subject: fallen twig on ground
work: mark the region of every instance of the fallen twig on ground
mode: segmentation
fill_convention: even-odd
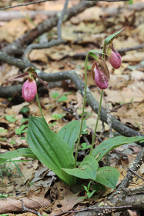
[[[38,76],[42,79],[49,82],[54,82],[64,80],[71,80],[75,85],[77,89],[77,91],[78,89],[83,97],[84,91],[84,84],[82,80],[80,78],[75,72],[76,71],[67,71],[65,72],[61,72],[49,74],[41,72],[38,73]],[[123,124],[119,121],[113,116],[111,114],[112,128],[114,129],[120,133],[121,134],[127,136],[136,136],[140,135],[140,133],[130,128]],[[21,85],[18,85],[14,86],[0,87],[0,97],[11,97],[17,94],[21,91]],[[2,53],[1,51],[0,53],[0,60],[2,59],[3,61],[16,66],[24,69],[25,68],[29,66],[30,65],[25,64],[25,62],[19,59],[17,62],[17,59],[13,57],[9,57],[9,56],[5,54],[5,59]],[[87,89],[87,103],[90,105],[94,112],[98,113],[98,111],[99,103],[97,102],[89,89]],[[101,111],[101,117],[100,115],[101,120],[107,123],[107,112],[103,107]]]
[[[135,172],[139,169],[141,165],[144,161],[144,147],[137,155],[136,159],[134,161],[130,166],[127,172],[127,174],[118,187],[117,191],[123,190],[124,189],[128,187],[132,179],[134,174],[133,172]]]
[[[30,2],[18,4],[10,6],[5,6],[7,7],[0,8],[0,10],[13,9],[11,8],[22,7],[29,6],[30,5],[43,3],[49,1],[54,1],[52,0],[37,0],[39,1]]]
[[[33,209],[48,208],[50,205],[51,204],[49,200],[41,197],[39,197],[33,196],[35,197],[31,197],[29,198],[25,197],[20,199],[9,198],[5,199],[1,199],[0,204],[0,214],[8,213],[13,212],[20,212],[20,211],[22,212],[24,210],[23,207],[24,204],[24,207],[29,209]],[[22,204],[23,201],[23,206]]]
[[[50,18],[39,24],[33,29],[27,32],[19,38],[14,41],[14,42],[3,48],[3,51],[9,54],[13,54],[11,55],[17,54],[22,55],[24,50],[23,49],[23,48],[31,43],[38,37],[42,34],[49,31],[54,27],[57,25],[59,19],[58,15],[55,15]],[[64,21],[66,21],[80,13],[85,10],[85,9],[93,6],[96,5],[96,1],[81,1],[80,3],[68,9],[66,15],[64,19]]]
[[[64,18],[64,16],[67,10],[69,0],[65,0],[64,6],[59,17],[57,25],[57,29],[58,39],[56,40],[51,40],[50,42],[37,44],[31,44],[25,49],[23,57],[24,61],[28,63],[26,64],[31,64],[28,58],[32,49],[36,49],[49,48],[53,46],[61,44],[65,42],[66,41],[62,40],[62,33],[61,28],[62,22]]]
[[[0,11],[0,21],[9,21],[13,19],[19,19],[27,17],[32,18],[34,18],[39,15],[45,15],[47,17],[55,16],[58,12],[59,14],[59,11],[46,11],[42,10],[32,11],[33,10],[29,11],[30,10],[20,11],[15,10],[13,11]]]
[[[132,47],[124,48],[117,50],[120,54],[123,54],[127,52],[135,50],[144,49],[144,43],[137,45]],[[64,58],[68,57],[76,59],[85,59],[85,58],[88,53],[87,52],[83,52],[81,53],[77,53],[73,55],[65,54],[67,55],[62,58]]]

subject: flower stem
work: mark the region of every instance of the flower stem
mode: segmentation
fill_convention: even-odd
[[[75,153],[75,165],[76,167],[76,163],[78,154],[78,148],[80,144],[80,139],[82,131],[83,124],[85,117],[85,113],[86,99],[87,84],[87,74],[88,60],[88,53],[85,59],[85,63],[84,65],[85,71],[84,69],[85,75],[85,79],[84,94],[83,101],[82,114],[80,126],[80,130],[78,140],[76,144]]]
[[[42,117],[44,117],[40,103],[39,97],[37,92],[36,96],[36,100],[40,111]]]
[[[92,143],[91,152],[94,147],[96,135],[97,125],[98,127],[98,122],[100,118],[101,108],[102,104],[103,92],[105,91],[101,90],[100,99],[99,107],[98,112],[97,118],[96,121],[95,128],[92,138]]]

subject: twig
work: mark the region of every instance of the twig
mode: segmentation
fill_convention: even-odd
[[[0,8],[0,10],[12,9],[13,8],[26,6],[35,4],[39,4],[45,2],[50,1],[52,0],[40,0],[32,2],[31,2],[19,4],[11,6],[7,6],[2,8]]]
[[[133,207],[130,205],[127,206],[114,206],[116,207],[110,206],[94,207],[90,207],[82,209],[76,210],[72,210],[64,212],[61,213],[56,215],[57,216],[61,216],[68,213],[76,213],[88,211],[94,211],[95,213],[97,212],[99,216],[101,212],[103,214],[108,214],[112,212],[117,212],[122,211],[127,209],[131,209]]]
[[[125,48],[124,48],[117,50],[120,54],[125,54],[123,53],[127,52],[135,50],[143,49],[144,47],[144,43],[141,44],[133,47]],[[68,54],[64,57],[68,57],[77,59],[81,58],[79,59],[85,59],[85,58],[87,54],[87,52],[83,52],[81,53],[77,53],[73,55],[69,56],[69,54]]]
[[[139,178],[144,181],[144,178],[139,175],[134,171],[132,169],[128,168],[128,170],[132,172],[133,174]]]
[[[48,48],[58,45],[65,43],[65,41],[61,39],[56,39],[58,40],[53,40],[47,43],[41,44],[32,44],[27,47],[24,52],[23,59],[27,64],[30,64],[30,61],[28,59],[29,56],[31,51],[34,49],[39,49]]]
[[[61,72],[49,74],[41,72],[38,73],[38,76],[42,79],[49,82],[54,82],[64,80],[70,80],[74,83],[76,87],[80,92],[83,97],[84,93],[84,84],[82,80],[80,78],[75,72],[76,71],[67,71],[65,72]],[[119,121],[113,116],[111,114],[112,128],[114,129],[120,133],[121,134],[127,136],[137,136],[141,135],[140,133],[130,128],[123,124]],[[16,95],[17,93],[21,91],[21,85],[17,85],[17,86],[0,87],[0,97],[8,97]],[[10,64],[23,68],[23,69],[27,67],[27,66],[22,60],[18,60],[18,62],[17,63],[17,59],[13,57],[11,57],[5,54],[5,58],[3,58],[3,54],[4,53],[0,52],[0,61],[2,57],[4,62],[8,62]],[[87,99],[87,103],[90,105],[94,112],[98,113],[99,103],[97,102],[92,94],[88,88],[87,87],[86,95]],[[107,113],[105,109],[103,108],[102,107],[101,112],[100,119],[106,123],[107,123]],[[39,69],[34,66],[37,70],[37,71],[41,71]],[[140,143],[140,145],[143,145],[143,143]],[[9,60],[10,58],[10,62]]]
[[[53,10],[54,11],[49,11],[39,10],[35,11],[31,10],[27,10],[21,11],[14,10],[12,11],[0,11],[0,21],[8,21],[14,19],[20,19],[25,17],[34,18],[37,16],[41,15],[45,15],[46,17],[50,17],[56,15],[59,11],[58,12]]]
[[[63,21],[65,13],[66,13],[69,1],[70,0],[65,0],[64,6],[59,18],[57,26],[58,38],[60,41],[62,39],[61,30],[62,21]]]
[[[15,58],[6,54],[6,53],[0,51],[0,61],[6,62],[11,65],[14,65],[21,69],[24,69],[30,66],[32,65],[28,64],[22,60],[17,58]]]
[[[57,40],[53,40],[47,43],[41,44],[32,44],[27,47],[24,52],[23,58],[26,63],[27,61],[27,64],[30,64],[30,61],[28,59],[29,56],[31,51],[33,50],[31,49],[38,49],[49,48],[53,46],[55,46],[61,44],[65,42],[66,41],[62,40],[61,33],[61,26],[64,16],[66,12],[69,0],[65,0],[65,3],[60,16],[59,17],[57,28],[58,30],[57,29],[58,34],[58,38]]]
[[[133,47],[119,49],[118,52],[123,53],[130,51],[141,49],[143,49],[144,47],[144,43],[141,44]]]
[[[144,147],[137,155],[135,160],[134,161],[131,165],[129,169],[128,170],[127,174],[118,187],[116,192],[124,189],[128,187],[133,177],[133,171],[135,175],[135,173],[139,168],[144,161]]]
[[[36,211],[32,209],[30,209],[24,206],[24,204],[23,200],[20,200],[22,204],[22,211],[26,212],[30,212],[37,215],[37,216],[41,216],[41,214]]]
[[[13,55],[16,54],[22,55],[24,51],[23,48],[31,43],[38,37],[44,33],[49,31],[54,27],[57,25],[58,20],[58,16],[56,15],[55,15],[50,18],[39,24],[33,29],[27,32],[23,35],[14,41],[14,42],[3,48],[4,53],[5,52]],[[67,14],[64,19],[64,21],[68,20],[74,16],[75,16],[80,13],[86,9],[95,5],[97,3],[95,2],[87,2],[83,1],[78,4],[72,7],[67,10]]]
[[[130,196],[138,194],[144,194],[144,186],[142,186],[144,185],[132,188],[124,188],[123,190],[126,195]]]

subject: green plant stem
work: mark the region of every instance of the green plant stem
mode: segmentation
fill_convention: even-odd
[[[98,114],[96,121],[95,128],[92,138],[92,145],[91,152],[94,147],[96,135],[97,125],[98,127],[98,122],[100,118],[101,108],[102,104],[103,92],[105,91],[101,90],[100,101],[99,105]]]
[[[80,139],[82,131],[83,124],[85,117],[85,113],[86,99],[87,84],[87,74],[88,60],[88,54],[85,59],[85,66],[84,64],[85,71],[84,69],[85,75],[85,79],[84,94],[83,104],[82,111],[82,115],[81,119],[80,130],[78,140],[76,144],[75,153],[75,165],[76,167],[76,163],[78,154],[78,148],[80,144]]]
[[[36,96],[36,100],[40,111],[42,117],[44,117],[40,103],[39,97],[37,92]]]

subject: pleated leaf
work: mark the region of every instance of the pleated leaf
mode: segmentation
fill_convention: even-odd
[[[118,179],[120,175],[119,171],[115,168],[107,166],[101,168],[100,167],[97,171],[96,179],[95,180],[96,182],[101,184],[107,187],[111,188],[115,188],[118,181]]]
[[[129,137],[122,136],[118,136],[116,137],[110,138],[104,141],[100,144],[94,149],[92,151],[92,155],[97,159],[95,160],[99,161],[109,152],[113,149],[120,146],[120,145],[133,143],[134,142],[142,141],[143,140],[144,142],[144,138],[143,136]]]
[[[8,161],[15,158],[22,157],[26,157],[36,159],[36,157],[31,150],[32,149],[26,148],[21,148],[17,150],[10,151],[3,153],[0,154],[0,164]]]
[[[44,118],[34,117],[30,117],[29,121],[27,137],[27,141],[32,151],[43,164],[50,169],[54,171],[56,175],[68,184],[70,184],[74,183],[74,178],[73,178],[64,172],[61,168],[73,168],[74,166],[74,158],[70,148],[66,142],[57,134],[50,130],[47,123]]]
[[[61,129],[58,133],[58,136],[59,134],[70,147],[73,153],[74,149],[75,143],[77,140],[79,135],[80,129],[80,121],[76,120],[74,120],[70,122]]]
[[[95,180],[96,178],[97,171],[98,167],[98,163],[97,162],[94,158],[93,156],[88,155],[81,163],[79,167],[78,168],[68,169],[63,169],[64,171],[70,175],[74,176],[78,178],[84,179],[88,179]]]

